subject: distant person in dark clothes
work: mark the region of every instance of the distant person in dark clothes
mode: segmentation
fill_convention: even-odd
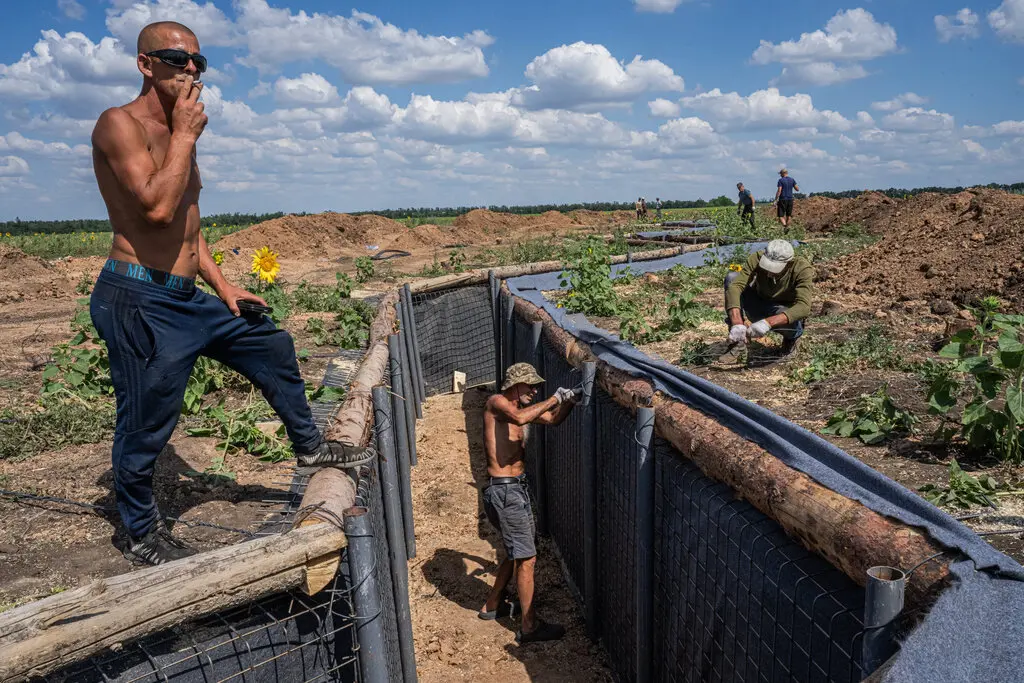
[[[727,315],[729,350],[718,359],[724,363],[737,361],[749,340],[763,337],[771,330],[783,336],[783,356],[795,351],[804,329],[803,320],[810,314],[813,291],[814,268],[805,258],[795,256],[792,244],[785,240],[772,240],[766,248],[751,255],[740,271],[729,273],[724,282]],[[743,323],[744,314],[752,323],[748,326]]]
[[[519,644],[559,639],[565,634],[562,626],[545,622],[534,615],[534,574],[536,559],[535,526],[524,466],[524,448],[525,426],[531,424],[558,426],[569,416],[578,397],[572,389],[558,388],[550,398],[531,405],[543,380],[531,364],[517,363],[508,368],[501,390],[487,401],[484,413],[484,445],[488,463],[489,484],[482,492],[485,510],[489,520],[500,533],[506,554],[496,573],[495,584],[478,616],[486,621],[510,615],[515,606],[506,593],[506,588],[514,573],[521,610],[521,629],[515,636]]]
[[[793,178],[789,177],[787,168],[779,171],[780,178],[776,195],[777,214],[782,225],[787,228],[790,226],[794,203],[794,190],[799,193],[800,189],[797,183]]]
[[[744,185],[741,181],[737,186],[739,193],[738,205],[737,212],[740,216],[742,221],[749,221],[752,231],[755,227],[755,201],[751,192]]]

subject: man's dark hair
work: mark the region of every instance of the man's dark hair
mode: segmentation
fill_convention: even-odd
[[[177,22],[169,21],[160,21],[145,26],[140,32],[137,42],[137,50],[138,54],[143,54],[166,47],[161,41],[164,34],[173,31],[179,31],[197,38],[194,32],[186,26]]]

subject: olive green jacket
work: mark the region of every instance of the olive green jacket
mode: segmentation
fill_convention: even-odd
[[[751,255],[743,266],[742,270],[726,290],[726,309],[740,308],[741,293],[749,286],[758,297],[768,301],[784,304],[789,306],[785,313],[790,323],[806,318],[810,315],[815,271],[810,262],[801,257],[795,257],[789,267],[780,274],[775,276],[757,268],[760,258],[764,252],[760,251]]]

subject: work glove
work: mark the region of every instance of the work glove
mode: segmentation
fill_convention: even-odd
[[[771,327],[767,320],[761,320],[752,324],[749,329],[749,334],[750,338],[759,338],[765,336],[770,331]]]
[[[575,398],[575,394],[573,390],[568,388],[561,387],[556,390],[555,395],[559,404],[565,401],[570,401]]]
[[[740,344],[744,343],[747,338],[747,326],[740,324],[731,327],[728,337],[729,341],[733,343]]]

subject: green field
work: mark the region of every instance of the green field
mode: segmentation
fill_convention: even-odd
[[[109,232],[79,232],[58,234],[54,233],[37,233],[32,235],[12,236],[5,234],[0,237],[0,244],[17,248],[27,254],[46,259],[54,259],[69,256],[75,257],[104,256],[109,252],[113,234]],[[204,228],[203,233],[208,243],[212,244],[227,235],[250,226],[247,224]]]

